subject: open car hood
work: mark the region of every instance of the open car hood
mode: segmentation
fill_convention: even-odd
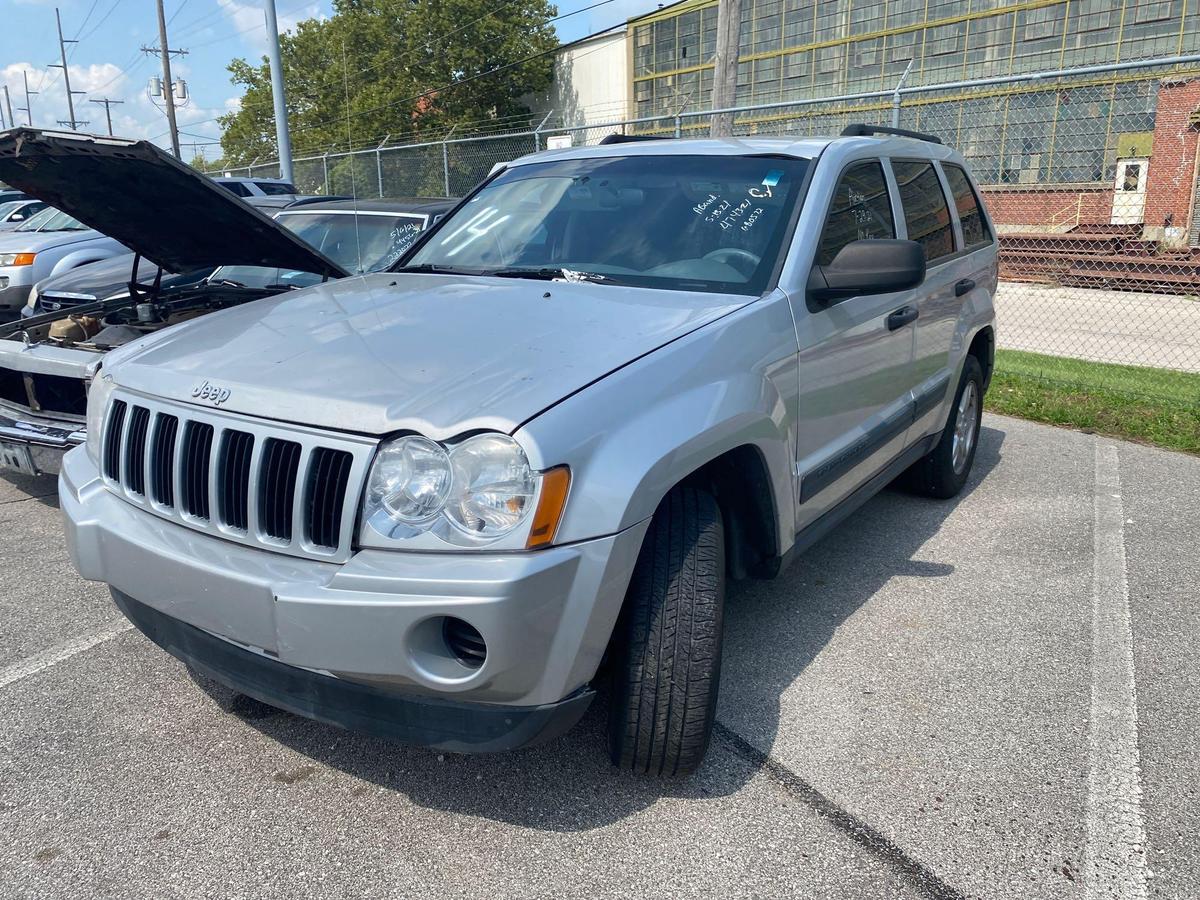
[[[348,274],[342,267],[204,175],[177,160],[150,142],[17,127],[0,133],[0,180],[53,205],[167,270],[178,273],[223,265],[267,266],[340,277]]]

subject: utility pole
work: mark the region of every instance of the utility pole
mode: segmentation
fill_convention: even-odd
[[[65,43],[78,43],[74,40],[65,40],[62,33],[61,16],[56,6],[56,18],[60,48],[61,64],[49,64],[49,67],[62,68],[67,99],[69,117],[68,121],[60,121],[60,124],[68,125],[72,130],[77,130],[77,125],[86,125],[87,123],[76,120],[73,104],[73,95],[77,93],[81,94],[86,92],[73,92],[70,87],[69,72],[65,47]]]
[[[7,112],[8,127],[16,127],[16,123],[11,102],[11,99],[8,86],[4,84],[5,101]]]
[[[264,0],[264,6],[274,109],[280,177],[290,183],[293,175],[291,146],[287,113],[284,81],[275,4],[275,0]]]
[[[170,64],[170,57],[172,53],[182,54],[187,51],[174,51],[169,48],[167,38],[166,21],[163,0],[157,0],[157,10],[160,42],[160,46],[158,51],[161,55],[164,87],[164,96],[172,149],[176,159],[182,159],[175,113],[174,98],[174,86],[172,80]],[[152,48],[142,47],[144,52],[154,52]]]
[[[714,73],[711,100],[711,109],[724,109],[734,105],[736,96],[740,35],[742,0],[719,0],[716,42],[714,57]],[[710,137],[732,136],[733,128],[733,113],[724,113],[711,116]]]
[[[91,100],[90,102],[105,105],[107,126],[109,136],[113,136],[113,130],[111,118],[111,105],[121,105],[124,101],[113,100],[105,98]]]
[[[40,92],[29,90],[28,81],[28,74],[27,70],[23,70],[24,86],[24,90],[26,101],[26,105],[19,108],[26,113],[28,126],[32,126],[32,119],[31,96]]]

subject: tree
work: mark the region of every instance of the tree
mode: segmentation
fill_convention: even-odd
[[[545,0],[514,0],[499,7],[489,0],[335,0],[332,18],[302,22],[295,31],[281,36],[281,50],[293,146],[296,155],[376,145],[389,134],[393,141],[529,114],[520,98],[549,86],[556,36],[548,21],[557,11]],[[275,133],[269,71],[265,58],[257,66],[238,58],[228,66],[234,83],[245,87],[240,110],[221,117],[223,158],[226,166],[276,158]]]

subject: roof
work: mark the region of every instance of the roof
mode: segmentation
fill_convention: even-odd
[[[902,136],[883,135],[879,136],[838,136],[803,138],[771,137],[692,138],[634,141],[542,151],[519,158],[508,165],[520,165],[551,160],[620,157],[639,155],[654,156],[664,155],[735,156],[771,154],[806,159],[813,159],[832,144],[843,145],[870,146],[872,151],[887,155],[902,152],[935,159],[956,158],[955,150],[944,145]]]
[[[762,154],[776,154],[801,158],[815,158],[834,138],[785,138],[735,137],[714,139],[665,139],[568,148],[531,154],[514,161],[512,165],[551,159],[596,158],[641,155],[653,156],[664,155],[695,155],[728,156]]]
[[[258,177],[236,176],[214,175],[211,177],[218,182],[238,182],[242,183],[259,182],[286,184],[292,183],[285,179],[273,177]]]
[[[298,206],[288,207],[281,212],[306,212],[326,210],[340,210],[364,212],[380,212],[430,214],[443,213],[454,207],[459,202],[457,198],[366,198],[357,200],[347,199],[308,202]]]

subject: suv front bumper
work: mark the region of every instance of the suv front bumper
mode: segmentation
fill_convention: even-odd
[[[287,556],[222,540],[147,513],[108,491],[83,447],[64,456],[59,492],[71,557],[83,577],[108,583],[123,611],[147,635],[175,655],[232,688],[271,704],[337,725],[458,752],[510,748],[550,737],[573,725],[592,699],[588,686],[604,653],[628,585],[648,522],[604,538],[527,553],[423,553],[362,549],[343,564]],[[477,670],[459,663],[445,643],[439,622],[445,615],[463,619],[479,631],[487,645],[487,658]]]
[[[38,421],[24,417],[8,406],[0,403],[0,441],[27,446],[35,472],[29,474],[56,473],[60,471],[62,457],[69,450],[84,443],[86,439],[83,425],[65,421]]]

